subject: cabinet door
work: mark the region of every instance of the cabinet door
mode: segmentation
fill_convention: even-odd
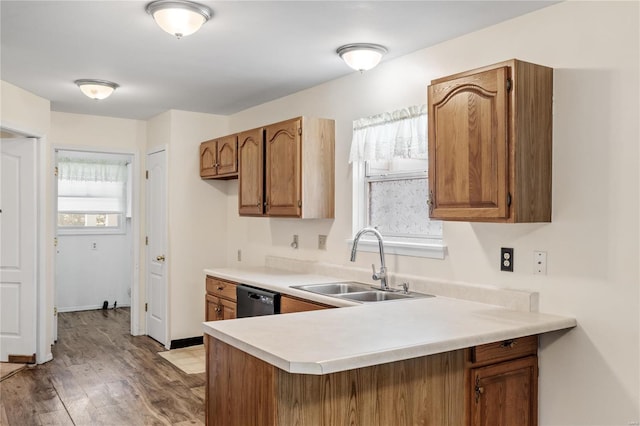
[[[217,174],[216,159],[217,151],[216,144],[216,140],[212,140],[201,143],[200,148],[200,176],[204,178],[209,177],[215,176]]]
[[[223,319],[223,312],[222,307],[220,301],[223,300],[218,298],[218,297],[207,294],[206,297],[206,321],[215,321]]]
[[[234,302],[224,299],[220,299],[221,316],[223,320],[234,319],[236,318],[237,304]]]
[[[263,163],[264,158],[263,153],[263,132],[261,128],[248,131],[238,134],[238,146],[239,180],[238,192],[239,210],[239,215],[263,215],[263,209]]]
[[[302,130],[300,118],[271,125],[265,128],[266,154],[265,166],[266,170],[266,184],[265,188],[266,204],[266,213],[271,216],[282,216],[299,217],[301,212],[301,134]]]
[[[476,426],[509,426],[513,425],[526,426],[537,426],[537,356],[531,356],[511,361],[505,362],[471,370],[471,425]]]
[[[217,140],[217,158],[218,162],[217,173],[219,175],[230,175],[237,173],[237,135],[233,135]]]
[[[479,73],[437,82],[428,87],[429,121],[429,163],[430,217],[438,219],[503,219],[508,217],[508,202],[509,180],[508,166],[509,144],[508,137],[509,109],[507,83],[509,67],[504,66]]]

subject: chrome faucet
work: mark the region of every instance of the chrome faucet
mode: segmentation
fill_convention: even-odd
[[[380,271],[376,271],[374,263],[372,266],[373,272],[372,279],[381,281],[380,287],[384,292],[389,290],[387,279],[383,241],[382,235],[376,229],[367,227],[362,229],[355,235],[350,258],[351,262],[355,262],[356,258],[357,248],[358,243],[362,235],[366,233],[371,233],[375,235],[378,241],[381,266]]]

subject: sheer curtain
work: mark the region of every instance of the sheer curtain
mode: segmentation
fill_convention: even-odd
[[[357,120],[353,124],[353,136],[349,163],[376,160],[389,160],[395,158],[427,159],[427,109],[426,105],[413,106],[399,110]]]
[[[120,213],[125,211],[127,172],[126,162],[122,161],[96,160],[71,158],[58,158],[58,212],[79,212]]]

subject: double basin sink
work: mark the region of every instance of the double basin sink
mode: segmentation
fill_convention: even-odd
[[[294,288],[307,291],[318,294],[365,303],[374,302],[402,300],[408,300],[417,298],[434,297],[431,295],[412,292],[404,292],[401,290],[392,290],[384,291],[370,285],[363,283],[348,281],[350,282],[343,282],[320,284],[314,284],[295,286],[291,286]]]

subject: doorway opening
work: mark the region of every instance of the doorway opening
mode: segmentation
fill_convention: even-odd
[[[137,269],[135,243],[137,225],[134,221],[133,208],[135,196],[134,189],[133,154],[125,153],[64,149],[55,149],[55,163],[56,171],[54,204],[56,245],[55,256],[55,308],[57,312],[72,312],[101,309],[115,309],[132,306],[132,292],[135,293],[136,278],[134,273]],[[54,340],[57,340],[57,320],[54,326]],[[135,309],[130,310],[133,318]]]

